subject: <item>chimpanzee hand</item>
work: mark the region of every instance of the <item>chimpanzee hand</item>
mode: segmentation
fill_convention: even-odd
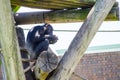
[[[56,35],[53,35],[48,38],[50,39],[48,39],[50,44],[53,44],[57,42],[58,38]]]

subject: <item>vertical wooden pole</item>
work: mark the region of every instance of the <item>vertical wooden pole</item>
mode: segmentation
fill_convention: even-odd
[[[80,29],[75,37],[72,42],[68,49],[68,50],[63,57],[59,64],[57,68],[54,72],[53,75],[47,80],[69,80],[70,77],[76,66],[83,55],[92,39],[96,33],[101,24],[111,9],[116,0],[97,0],[95,4],[90,12],[87,17],[87,18]]]
[[[0,41],[2,49],[2,53],[4,58],[5,63],[6,79],[9,80],[25,80],[25,76],[24,76],[22,64],[21,59],[19,48],[17,39],[15,30],[12,16],[10,15],[12,15],[11,12],[11,7],[10,0],[0,0],[0,7],[1,5],[0,10]]]

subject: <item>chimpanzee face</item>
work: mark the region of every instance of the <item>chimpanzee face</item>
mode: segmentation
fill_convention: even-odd
[[[53,29],[51,25],[46,25],[48,26],[44,26],[47,28],[45,32],[45,34],[48,34],[53,35]]]

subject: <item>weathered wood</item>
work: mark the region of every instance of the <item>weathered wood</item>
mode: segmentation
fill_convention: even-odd
[[[29,60],[28,53],[29,52],[25,51],[25,38],[23,29],[19,27],[16,27],[16,31],[19,45],[20,49],[21,56],[22,60],[24,59]],[[33,73],[30,69],[26,71],[25,74],[26,80],[34,80]],[[30,66],[30,62],[24,61],[22,61],[23,65],[22,63],[24,71]],[[24,50],[23,51],[23,49],[24,49]]]
[[[52,71],[57,67],[58,63],[58,57],[54,54],[50,48],[49,47],[48,51],[44,51],[41,53],[40,54],[37,60],[35,67],[35,75],[37,79],[41,80],[45,80],[49,73]]]
[[[49,23],[60,23],[73,22],[77,22],[84,21],[86,17],[90,10],[90,7],[89,9],[85,9],[77,10],[76,9],[70,10],[63,10],[57,11],[41,12],[31,12],[21,13],[17,13],[14,15],[16,23],[17,24],[21,25],[26,24],[33,24],[46,22]],[[119,19],[119,7],[113,7],[108,15],[105,20],[110,21],[120,20]]]
[[[11,7],[10,0],[1,0],[0,3],[0,7],[1,5],[0,10],[0,43],[1,43],[3,58],[4,56],[5,66],[6,80],[25,80],[25,76],[24,76],[22,64],[21,59],[19,48],[17,38],[15,29],[13,21],[13,16],[11,14]]]
[[[20,0],[11,0],[11,2],[13,5],[17,5],[31,7],[36,8],[51,9],[59,9],[72,8],[85,7],[89,7],[94,6],[92,5],[96,2],[94,0],[90,1],[80,1],[66,0],[68,1],[62,0],[63,1],[57,0],[51,0],[53,1],[47,0],[41,0],[43,1],[39,0],[40,1],[36,0],[38,1],[34,0],[29,0],[31,1],[27,0],[22,1]]]
[[[4,61],[5,63],[4,58],[1,52],[0,53],[0,59],[1,65],[0,63],[2,72],[2,79],[4,80],[8,80],[6,78],[6,74],[5,65]]]
[[[12,5],[13,5],[25,6],[34,8],[38,8],[42,9],[40,8],[47,9],[53,9],[51,10],[55,9],[53,10],[60,9],[66,9],[81,8],[85,8],[92,7],[94,4],[96,0],[11,0]]]
[[[16,29],[17,36],[19,47],[23,47],[21,48],[25,47],[25,38],[23,29],[19,27],[14,28]]]
[[[74,72],[73,71],[72,76],[77,77],[77,80],[85,80],[85,79],[81,77],[77,74]]]
[[[68,49],[68,51],[66,51],[66,52],[58,65],[58,67],[57,67],[52,75],[48,80],[69,80],[69,78],[74,70],[76,66],[86,50],[92,39],[99,28],[101,24],[109,12],[116,0],[97,0],[96,4],[93,7],[89,14],[88,14],[87,18],[81,27],[73,40]]]

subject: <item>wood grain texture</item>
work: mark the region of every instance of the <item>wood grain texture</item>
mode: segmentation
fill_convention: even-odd
[[[52,9],[56,10],[59,9],[66,9],[67,8],[68,9],[81,7],[85,8],[90,7],[92,7],[95,2],[94,0],[89,1],[81,0],[11,0],[12,5],[26,6],[28,7],[39,8],[48,9]]]
[[[87,8],[89,9],[84,9],[78,10],[80,9],[76,10],[78,9],[68,10],[60,10],[56,11],[40,12],[32,12],[16,13],[14,16],[15,20],[17,25],[30,24],[45,23],[43,22],[50,23],[59,23],[74,22],[83,22],[86,18],[91,8]],[[118,21],[119,19],[119,7],[113,7],[107,16],[105,20],[108,21]]]
[[[86,19],[81,27],[73,40],[70,45],[68,49],[61,60],[57,68],[53,74],[48,80],[69,80],[70,77],[74,70],[76,66],[79,62],[79,61],[83,55],[91,41],[99,28],[101,24],[109,12],[116,0],[97,0],[96,4],[95,4],[90,12],[87,17],[87,19]]]
[[[5,65],[6,80],[25,80],[25,76],[24,76],[22,64],[21,59],[19,48],[17,39],[15,30],[13,20],[13,16],[11,14],[11,7],[10,0],[1,0],[0,3],[1,7],[0,8],[0,41],[2,49],[2,50],[1,54],[2,52],[4,59],[5,63],[4,67]]]
[[[12,5],[23,6],[34,8],[45,9],[57,10],[62,9],[68,9],[83,8],[90,8],[95,4],[96,0],[11,0]],[[117,1],[114,6],[114,7],[118,6],[118,5]]]
[[[45,51],[41,52],[36,62],[35,67],[35,75],[37,79],[41,80],[45,80],[50,72],[54,70],[57,66],[58,64],[58,58],[49,47],[48,51]]]

